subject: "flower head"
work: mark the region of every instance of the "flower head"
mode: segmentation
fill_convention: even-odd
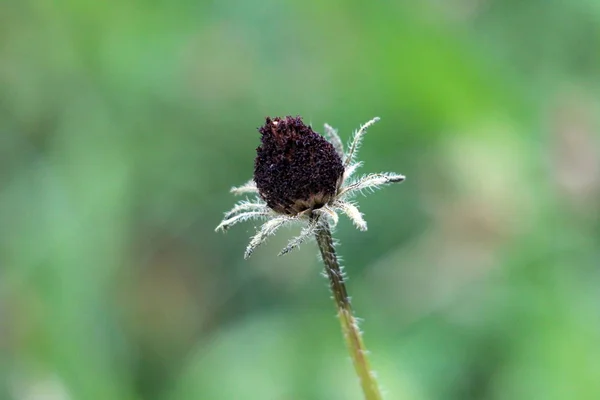
[[[283,118],[267,118],[264,126],[258,129],[261,134],[261,146],[257,148],[257,156],[255,162],[254,178],[260,197],[266,202],[268,207],[279,213],[290,215],[296,215],[302,212],[322,207],[333,199],[341,182],[344,169],[341,159],[331,143],[303,123],[300,117],[289,117]]]
[[[311,127],[304,124],[301,117],[289,117],[282,118],[266,118],[265,124],[258,129],[261,134],[261,144],[257,149],[253,179],[242,186],[231,188],[233,194],[256,194],[255,199],[239,201],[215,230],[226,230],[234,224],[251,219],[262,219],[266,221],[251,240],[245,252],[245,258],[249,257],[258,246],[283,225],[302,221],[305,225],[298,237],[291,240],[279,255],[285,254],[309,239],[329,220],[335,225],[338,220],[338,212],[342,212],[348,216],[359,230],[366,230],[367,226],[356,204],[350,200],[353,196],[367,189],[375,189],[386,184],[401,182],[406,178],[402,175],[390,173],[367,174],[356,179],[352,177],[362,163],[355,161],[357,150],[367,129],[380,119],[376,117],[363,125],[355,133],[346,151],[335,129],[325,124],[325,133],[328,140],[313,131]]]

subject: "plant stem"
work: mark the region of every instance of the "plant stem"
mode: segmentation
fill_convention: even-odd
[[[374,375],[370,368],[367,354],[357,322],[354,316],[346,288],[343,273],[337,258],[330,230],[329,225],[326,221],[322,221],[320,229],[316,232],[316,238],[323,260],[336,306],[343,334],[364,394],[366,400],[381,400],[382,396]]]

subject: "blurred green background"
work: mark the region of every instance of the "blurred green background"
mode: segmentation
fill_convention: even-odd
[[[375,115],[383,119],[369,131],[360,154],[366,172],[393,171],[407,175],[407,181],[359,200],[371,230],[361,234],[344,218],[335,231],[349,276],[349,289],[387,399],[543,399],[600,399],[600,273],[599,253],[600,147],[598,142],[600,77],[600,2],[593,0],[304,1],[39,1],[7,0],[0,2],[0,399],[33,400],[233,399],[330,400],[361,399],[313,242],[282,259],[275,255],[296,232],[283,230],[246,262],[241,255],[257,223],[244,223],[223,236],[213,230],[236,199],[227,190],[250,179],[264,116],[302,115],[319,132],[326,121],[339,129],[343,138]]]

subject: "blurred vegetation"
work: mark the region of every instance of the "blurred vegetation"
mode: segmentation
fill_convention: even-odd
[[[241,255],[255,224],[248,223],[223,236],[212,231],[235,200],[227,190],[251,177],[258,128],[266,115],[301,115],[318,130],[328,121],[345,137],[376,114],[383,120],[370,130],[360,154],[367,171],[396,171],[409,177],[403,185],[390,188],[360,201],[371,230],[359,233],[344,219],[336,229],[349,276],[349,285],[376,371],[390,399],[536,399],[551,400],[600,399],[600,288],[599,251],[600,147],[598,142],[600,77],[600,1],[461,0],[413,2],[305,1],[40,1],[6,0],[0,3],[0,398],[21,400],[156,399],[360,399],[360,395],[313,243],[282,259],[275,256],[293,232],[281,232],[246,262]]]

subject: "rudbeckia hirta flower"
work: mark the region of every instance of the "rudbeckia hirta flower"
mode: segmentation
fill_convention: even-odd
[[[367,224],[353,199],[356,194],[375,189],[387,184],[402,182],[406,177],[393,173],[373,173],[354,178],[355,173],[362,163],[355,160],[357,151],[368,128],[380,119],[376,118],[359,127],[345,151],[336,130],[325,124],[325,138],[303,123],[300,117],[289,117],[282,118],[267,118],[265,124],[259,128],[262,143],[257,149],[253,179],[241,186],[230,189],[235,195],[255,194],[255,198],[240,201],[229,211],[216,229],[225,230],[242,221],[260,219],[265,221],[246,247],[245,258],[249,257],[257,247],[282,226],[293,223],[304,224],[299,236],[292,239],[279,255],[285,254],[312,238],[316,239],[336,306],[343,334],[366,400],[381,400],[382,396],[374,375],[370,368],[360,330],[352,309],[345,285],[345,279],[335,249],[330,227],[338,223],[338,213],[344,213],[359,230],[367,230]]]
[[[284,225],[299,223],[305,224],[299,235],[292,239],[279,255],[286,254],[314,236],[323,227],[337,224],[339,212],[346,215],[360,231],[367,230],[367,224],[353,199],[356,195],[388,184],[401,182],[406,178],[402,175],[393,173],[372,173],[355,178],[355,173],[363,163],[356,160],[357,151],[366,132],[379,118],[372,119],[358,129],[346,149],[335,129],[325,124],[325,137],[318,134],[309,126],[305,125],[300,117],[266,118],[265,124],[259,128],[262,143],[257,149],[253,179],[241,186],[232,188],[231,192],[237,195],[256,194],[254,198],[240,201],[228,212],[216,229],[224,231],[240,222],[259,219],[265,221],[251,240],[245,251],[245,258],[249,257],[257,247]]]

